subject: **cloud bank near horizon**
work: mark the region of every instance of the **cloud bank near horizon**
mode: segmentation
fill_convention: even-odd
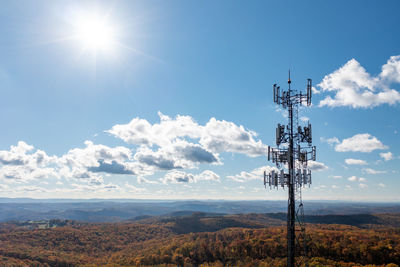
[[[91,141],[84,141],[84,148],[73,148],[63,155],[59,156],[50,156],[45,152],[20,140],[16,146],[11,146],[9,150],[0,151],[0,179],[25,183],[32,180],[37,180],[50,178],[71,180],[74,187],[80,190],[99,189],[114,189],[119,186],[104,183],[104,176],[111,175],[129,175],[136,176],[139,183],[195,183],[201,181],[209,181],[220,182],[220,176],[211,170],[205,170],[198,174],[193,174],[184,170],[196,170],[200,166],[223,165],[220,153],[234,153],[243,154],[249,157],[256,157],[265,155],[268,147],[257,139],[256,133],[232,122],[212,118],[204,125],[198,124],[192,117],[178,115],[173,119],[159,112],[160,122],[152,124],[145,119],[135,118],[126,124],[117,124],[105,132],[125,142],[127,146],[110,147],[102,144],[95,144]],[[157,180],[145,178],[154,175],[161,177]],[[36,187],[27,189],[35,191],[40,190]],[[1,189],[8,190],[9,188],[5,186]]]

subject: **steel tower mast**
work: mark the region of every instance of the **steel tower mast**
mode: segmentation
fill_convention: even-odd
[[[275,163],[279,171],[272,171],[269,173],[264,172],[264,185],[276,188],[280,187],[288,189],[287,233],[287,267],[300,266],[303,262],[307,267],[307,237],[305,233],[304,222],[303,215],[304,217],[301,188],[311,184],[311,171],[307,164],[309,159],[315,161],[316,155],[316,147],[312,145],[312,140],[311,123],[303,127],[299,126],[298,115],[299,106],[304,104],[311,106],[312,86],[311,78],[307,80],[306,95],[296,90],[291,89],[290,71],[289,70],[288,90],[280,92],[280,87],[275,84],[273,86],[274,98],[274,102],[288,110],[288,126],[278,124],[276,131],[276,148],[268,147],[268,159]]]

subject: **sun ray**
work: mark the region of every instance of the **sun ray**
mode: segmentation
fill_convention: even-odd
[[[159,63],[167,63],[161,59],[158,58],[151,55],[147,54],[144,52],[136,48],[132,47],[129,46],[119,42],[116,42],[115,44],[122,48],[129,50],[129,51],[152,60]]]

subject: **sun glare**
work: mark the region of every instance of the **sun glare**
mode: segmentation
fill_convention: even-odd
[[[111,50],[115,42],[115,30],[108,20],[99,16],[88,16],[81,19],[77,22],[75,26],[76,30],[76,37],[82,44],[85,50],[91,50],[95,52],[102,50]]]

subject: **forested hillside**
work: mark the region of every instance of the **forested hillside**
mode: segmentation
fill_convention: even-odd
[[[161,217],[146,217],[132,222],[118,223],[83,223],[72,221],[53,223],[50,229],[29,229],[22,223],[6,223],[1,225],[0,240],[0,262],[6,266],[89,266],[105,265],[112,266],[267,266],[285,266],[286,244],[285,225],[278,219],[279,213],[274,216],[261,214],[229,215],[211,215],[195,213],[190,215]],[[399,221],[400,215],[396,214],[374,215],[375,220],[368,224],[365,217],[354,218],[356,226],[341,224],[316,223],[307,225],[309,237],[310,266],[396,266],[400,263],[400,227],[392,224]],[[325,216],[321,220],[334,220]],[[351,217],[344,220],[350,222]]]

